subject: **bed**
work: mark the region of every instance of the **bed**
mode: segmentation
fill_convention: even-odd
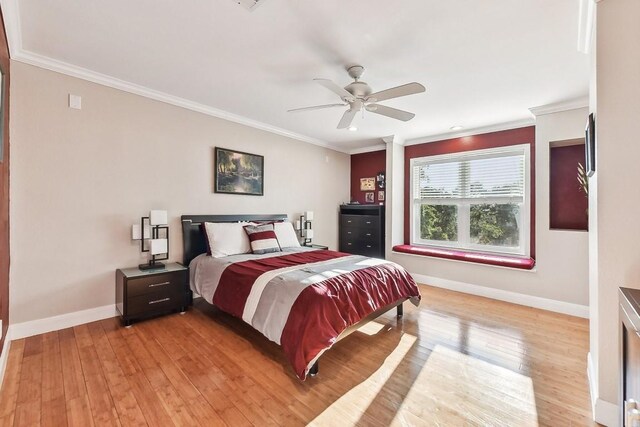
[[[365,323],[396,307],[399,318],[403,313],[403,303],[409,299],[417,307],[421,297],[415,282],[403,268],[389,261],[333,251],[301,247],[282,248],[282,252],[260,254],[244,253],[215,258],[207,255],[207,240],[201,229],[203,223],[219,223],[287,221],[287,215],[183,215],[182,220],[184,251],[184,264],[190,266],[190,285],[192,290],[217,308],[242,320],[281,346],[296,375],[303,380],[318,373],[318,360],[325,351]]]

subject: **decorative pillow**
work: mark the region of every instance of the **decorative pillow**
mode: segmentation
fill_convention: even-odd
[[[204,227],[205,233],[210,251],[210,255],[215,258],[238,254],[251,253],[251,248],[248,237],[243,228],[244,224],[238,223],[221,223],[205,222]]]
[[[275,233],[273,224],[262,224],[260,225],[246,225],[244,228],[250,242],[251,251],[255,254],[262,254],[281,251],[276,234]]]
[[[274,229],[280,248],[297,247],[301,246],[297,235],[291,222],[275,222],[274,225]]]

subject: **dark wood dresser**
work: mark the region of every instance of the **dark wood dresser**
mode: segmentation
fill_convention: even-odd
[[[164,269],[150,270],[141,270],[136,267],[116,270],[116,306],[123,319],[125,326],[130,326],[134,320],[145,318],[161,314],[178,311],[182,312],[186,311],[192,300],[192,294],[189,288],[189,271],[187,267],[176,263],[168,263]]]
[[[624,402],[621,409],[622,426],[633,426],[640,422],[640,403],[631,403],[630,401],[640,402],[640,290],[636,289],[620,288],[619,296],[620,306],[620,324],[621,388],[621,401]],[[633,422],[630,418],[634,418],[638,421]]]
[[[379,258],[385,258],[385,225],[384,206],[376,205],[342,205],[340,208],[340,245],[339,250],[343,252],[362,255]]]

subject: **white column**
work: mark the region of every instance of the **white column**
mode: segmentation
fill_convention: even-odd
[[[397,136],[394,136],[383,139],[387,146],[386,151],[386,170],[385,207],[386,225],[385,248],[386,258],[390,258],[392,247],[403,243],[404,239],[404,148],[404,140]]]

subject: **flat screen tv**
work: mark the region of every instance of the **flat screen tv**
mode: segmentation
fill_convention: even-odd
[[[595,122],[593,113],[589,115],[585,131],[585,152],[586,156],[585,163],[585,167],[587,176],[590,177],[595,173],[596,167],[595,138],[596,140],[595,126]]]

